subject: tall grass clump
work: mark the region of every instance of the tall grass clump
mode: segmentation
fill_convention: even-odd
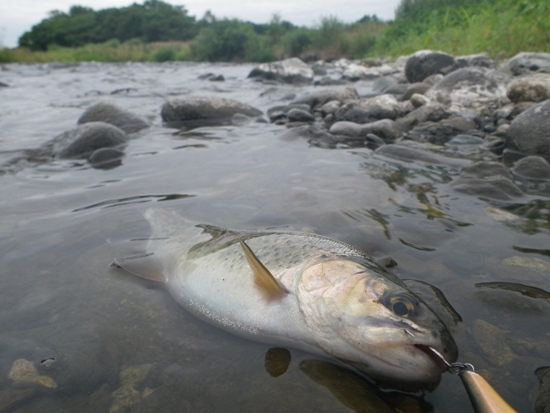
[[[420,49],[438,49],[456,55],[486,52],[495,57],[508,57],[522,51],[550,51],[550,3],[546,0],[501,0],[485,1],[459,0],[455,1],[443,0],[403,0],[397,11],[397,18],[377,40],[373,54],[388,56],[408,54]],[[430,8],[425,5],[434,2],[440,5],[436,8]]]

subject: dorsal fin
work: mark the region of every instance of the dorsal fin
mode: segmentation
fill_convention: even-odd
[[[244,241],[240,240],[240,243],[246,258],[252,270],[254,276],[254,280],[256,285],[268,301],[282,299],[287,293],[286,289],[278,282],[270,272],[255,255],[250,248]]]

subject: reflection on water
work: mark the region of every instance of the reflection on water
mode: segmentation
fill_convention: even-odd
[[[291,358],[276,366],[276,377],[264,370],[268,346],[244,341],[202,323],[178,307],[163,289],[110,268],[112,253],[106,240],[130,236],[147,237],[149,229],[141,214],[149,207],[180,209],[190,221],[229,228],[257,230],[273,228],[311,231],[350,243],[377,257],[390,255],[398,264],[394,271],[400,278],[417,280],[416,287],[451,327],[460,351],[459,361],[472,363],[518,411],[533,411],[540,386],[534,370],[547,365],[550,357],[548,330],[550,280],[548,199],[531,197],[512,205],[492,204],[453,191],[447,184],[457,175],[464,160],[449,160],[437,153],[429,161],[411,162],[406,152],[393,157],[362,148],[329,150],[309,145],[307,139],[284,137],[283,127],[256,123],[204,127],[182,133],[163,127],[159,114],[166,95],[190,92],[199,95],[230,96],[265,110],[274,103],[261,84],[247,80],[248,66],[180,64],[86,64],[68,67],[10,66],[1,74],[10,87],[2,89],[0,104],[0,163],[19,157],[16,166],[0,177],[0,326],[0,412],[5,412],[288,411],[341,411],[466,412],[471,408],[460,380],[447,374],[434,392],[417,397],[380,390],[356,374],[289,348]],[[24,154],[74,126],[85,107],[104,99],[149,119],[153,125],[129,142],[119,167],[106,170],[93,168],[85,162],[63,161],[42,164]],[[200,74],[214,71],[228,79],[222,92],[197,78]],[[278,96],[302,93],[306,87],[280,86]]]

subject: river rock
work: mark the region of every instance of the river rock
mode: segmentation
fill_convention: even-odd
[[[335,135],[341,135],[359,137],[365,137],[369,134],[373,134],[387,142],[395,141],[399,136],[399,131],[397,130],[393,121],[389,119],[383,119],[378,121],[362,124],[346,121],[335,122],[330,128],[329,132]]]
[[[459,177],[449,185],[456,191],[484,198],[496,200],[512,200],[523,195],[522,191],[514,182],[511,174],[506,167],[499,163],[494,162],[482,161],[468,166],[462,169]]]
[[[527,179],[536,180],[550,180],[550,164],[543,158],[539,156],[528,156],[517,161],[514,165],[512,169],[512,173],[516,176]]]
[[[490,363],[498,367],[508,363],[518,357],[515,354],[506,342],[506,338],[509,332],[501,329],[483,320],[478,319],[473,322],[473,332],[474,340]]]
[[[324,105],[332,101],[345,102],[349,100],[356,100],[360,98],[355,87],[343,87],[345,88],[333,89],[327,89],[311,92],[292,101],[291,104],[307,104],[313,109]]]
[[[92,122],[103,122],[111,124],[119,128],[127,133],[133,133],[149,127],[149,123],[133,113],[126,111],[110,103],[100,102],[86,109],[76,123],[81,124]]]
[[[270,63],[262,63],[251,71],[247,77],[252,78],[258,77],[268,80],[273,80],[282,81],[288,83],[309,83],[313,80],[314,74],[313,70],[299,58],[294,57],[289,59]]]
[[[293,108],[289,110],[287,114],[289,121],[294,122],[312,122],[316,119],[314,117],[309,111],[298,108]]]
[[[508,67],[514,75],[519,75],[532,72],[541,71],[548,73],[550,73],[550,53],[540,53],[522,52],[511,58],[508,63]]]
[[[426,92],[426,96],[449,106],[455,104],[467,108],[476,108],[483,105],[486,101],[501,99],[506,97],[506,85],[510,78],[504,74],[488,69],[480,67],[470,67],[459,69],[447,75]]]
[[[199,96],[186,96],[178,98],[171,99],[162,106],[161,113],[162,120],[169,125],[176,126],[183,124],[213,124],[222,123],[230,121],[233,115],[240,113],[249,116],[260,116],[263,112],[249,105],[233,99],[224,98],[212,96],[207,97]]]
[[[51,146],[53,157],[64,159],[85,159],[98,149],[105,148],[122,147],[128,140],[126,133],[117,127],[107,123],[101,122],[89,122],[81,125],[54,138],[52,142],[48,143],[47,146]]]
[[[538,102],[550,99],[550,74],[544,73],[536,73],[536,74],[519,78],[512,81],[507,88],[507,95],[510,100],[515,103],[527,101],[534,102]]]
[[[418,94],[423,95],[430,89],[431,85],[425,82],[417,82],[409,85],[407,87],[403,95],[403,100],[409,100],[414,94]]]
[[[396,119],[402,112],[400,104],[394,96],[390,94],[386,94],[371,98],[347,103],[342,106],[335,114],[335,119],[338,121],[349,121],[359,123],[365,123],[383,119]]]
[[[444,145],[454,137],[458,135],[463,131],[451,125],[448,125],[441,122],[423,122],[416,126],[406,134],[406,138],[417,142],[427,143],[426,142],[437,145]]]
[[[406,162],[422,162],[431,165],[446,165],[451,167],[460,168],[469,163],[469,161],[458,159],[454,159],[441,155],[429,152],[428,150],[424,150],[422,145],[414,144],[418,147],[414,147],[403,144],[406,143],[402,141],[399,143],[386,145],[379,148],[374,153],[390,158]]]
[[[508,147],[526,155],[537,155],[550,157],[550,100],[546,100],[530,107],[515,118],[512,122],[507,132],[506,143]]]
[[[421,50],[410,56],[405,67],[405,73],[406,77],[410,83],[421,82],[432,74],[446,74],[453,70],[455,63],[454,57],[444,52],[427,50]]]
[[[493,60],[488,57],[487,53],[480,53],[478,54],[468,55],[456,57],[455,60],[456,64],[456,68],[460,68],[474,66],[478,66],[488,68],[494,68],[495,64]]]
[[[361,80],[373,80],[394,73],[398,72],[398,70],[386,64],[380,66],[370,67],[366,67],[360,64],[354,63],[350,63],[346,68],[342,74],[343,78],[349,80],[353,82]]]

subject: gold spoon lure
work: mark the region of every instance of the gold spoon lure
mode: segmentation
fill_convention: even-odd
[[[442,355],[434,348],[430,347],[431,351],[440,358],[442,362],[447,366],[447,371],[460,377],[467,391],[468,395],[476,413],[517,413],[493,388],[483,377],[476,373],[473,365],[468,363],[448,363]]]

